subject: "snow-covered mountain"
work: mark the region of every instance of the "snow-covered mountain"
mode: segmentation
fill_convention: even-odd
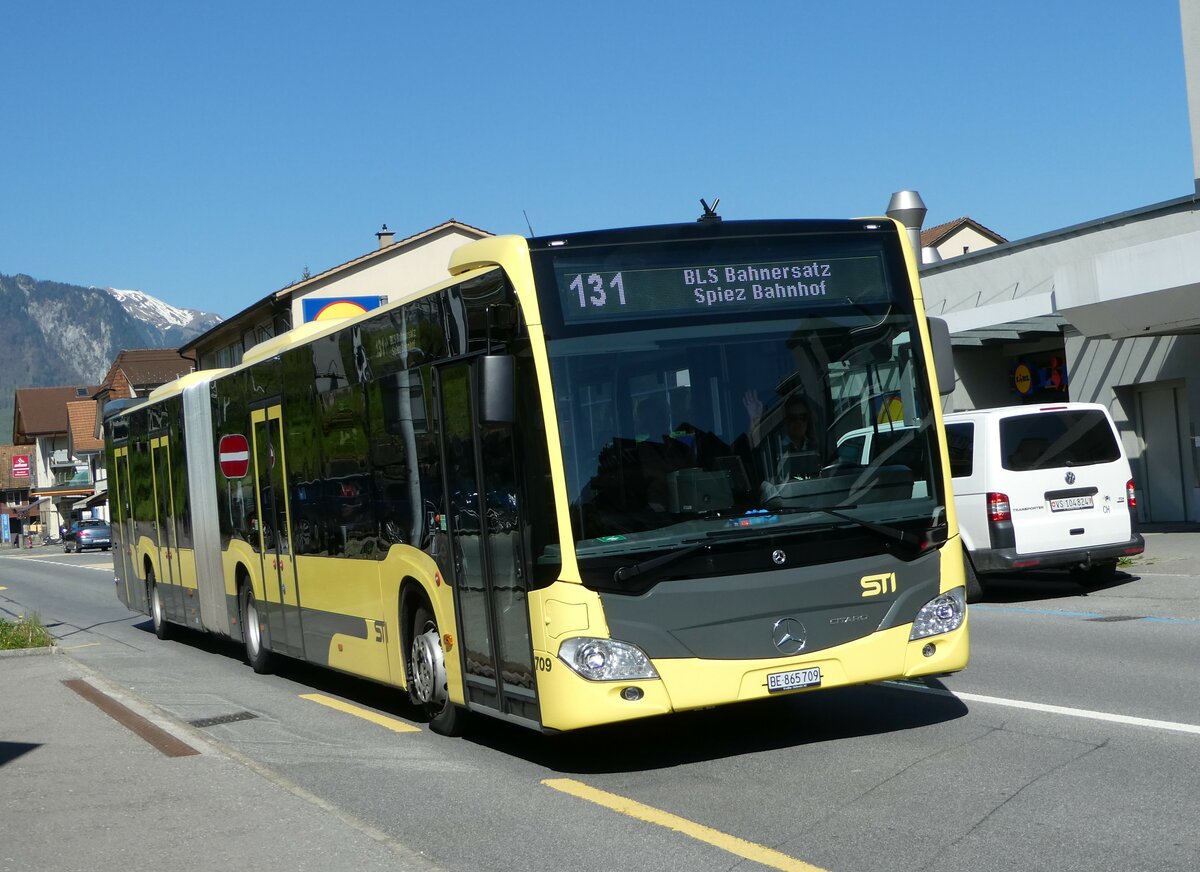
[[[99,384],[122,349],[178,347],[220,323],[219,315],[174,307],[144,292],[86,287],[33,279],[26,275],[0,275],[0,322],[5,333],[0,345],[0,444],[11,440],[13,394],[18,387],[31,387]]]
[[[107,288],[108,293],[112,294],[130,315],[164,331],[175,329],[182,333],[189,334],[180,341],[185,341],[210,329],[222,320],[219,316],[193,309],[178,308],[141,291]]]

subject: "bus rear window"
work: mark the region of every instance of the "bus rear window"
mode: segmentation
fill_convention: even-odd
[[[1002,466],[1008,470],[1023,471],[1107,463],[1119,460],[1120,453],[1112,427],[1104,413],[1094,410],[1063,410],[1008,417],[1000,421],[1000,441]]]

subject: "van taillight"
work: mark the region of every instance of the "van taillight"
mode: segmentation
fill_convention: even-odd
[[[1127,503],[1129,508],[1136,508],[1137,502],[1134,481],[1135,480],[1131,479],[1127,482],[1126,488],[1127,492]]]
[[[988,518],[990,523],[1011,521],[1011,515],[1009,499],[1007,494],[991,492],[987,494],[988,512]]]

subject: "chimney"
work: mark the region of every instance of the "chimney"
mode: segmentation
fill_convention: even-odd
[[[384,224],[381,230],[375,234],[378,240],[378,247],[381,249],[394,243],[394,233],[388,229],[386,224]]]

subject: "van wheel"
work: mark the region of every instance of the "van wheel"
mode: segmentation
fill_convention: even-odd
[[[963,554],[965,584],[967,603],[975,603],[981,601],[984,595],[984,588],[983,584],[975,570],[972,562],[968,554]]]
[[[443,649],[439,631],[430,608],[423,604],[416,609],[412,627],[408,675],[411,698],[427,713],[431,730],[442,735],[453,736],[460,734],[465,722],[465,712],[449,700],[448,693]]]
[[[1117,561],[1108,561],[1096,564],[1086,568],[1079,568],[1072,570],[1072,577],[1082,587],[1089,588],[1101,586],[1114,580],[1117,572]]]
[[[260,619],[251,585],[247,582],[242,589],[240,614],[247,662],[257,674],[268,674],[271,670],[271,653],[263,643],[261,624]]]

